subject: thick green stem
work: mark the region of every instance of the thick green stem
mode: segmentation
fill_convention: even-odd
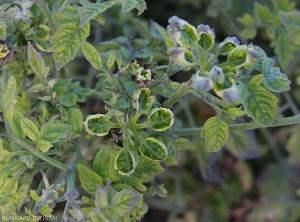
[[[300,123],[300,115],[296,115],[296,116],[275,119],[273,123],[270,127],[276,127],[280,126],[291,125]],[[255,122],[251,122],[251,123],[232,124],[228,125],[230,131],[239,131],[255,129],[259,128],[263,128],[262,126]],[[204,127],[201,127],[197,128],[192,128],[174,129],[173,128],[172,133],[179,135],[189,135],[200,134],[203,128]]]
[[[52,18],[52,14],[48,7],[45,4],[43,0],[37,0],[36,3],[40,8],[43,12],[47,18],[49,22],[49,26],[52,34],[53,33],[56,31],[57,27],[57,26],[54,22]]]
[[[165,102],[163,106],[163,108],[169,108],[179,100],[180,98],[189,93],[190,87],[192,84],[193,83],[191,79],[190,81],[187,82],[182,84],[180,88],[166,101]]]
[[[9,139],[20,146],[24,148],[35,155],[36,156],[54,166],[62,170],[66,171],[70,170],[70,167],[65,165],[66,164],[61,163],[50,157],[49,157],[43,153],[40,152],[36,150],[36,149],[25,142],[13,136],[4,134],[0,134],[0,137],[5,137]]]

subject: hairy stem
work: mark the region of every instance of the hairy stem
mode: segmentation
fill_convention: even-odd
[[[189,93],[189,90],[192,83],[191,79],[190,81],[187,82],[182,84],[180,88],[166,101],[165,102],[163,106],[163,108],[169,108],[179,100],[180,98]]]
[[[0,134],[0,137],[5,137],[9,139],[20,146],[24,148],[35,155],[36,156],[54,166],[62,170],[66,171],[70,170],[70,167],[50,157],[49,157],[43,153],[36,150],[36,149],[25,142],[13,136],[4,134]]]

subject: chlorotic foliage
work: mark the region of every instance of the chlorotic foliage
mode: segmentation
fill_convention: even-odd
[[[1,120],[3,127],[0,137],[0,216],[56,216],[56,204],[62,202],[67,203],[61,216],[62,221],[140,221],[149,209],[144,196],[148,188],[151,194],[166,198],[167,192],[163,184],[157,185],[154,178],[165,171],[168,166],[179,164],[181,148],[189,147],[190,141],[184,136],[195,134],[198,139],[205,139],[199,155],[205,159],[209,152],[219,152],[225,144],[238,142],[242,148],[248,145],[242,140],[235,139],[240,133],[229,131],[293,124],[300,121],[299,116],[278,120],[278,95],[290,90],[291,82],[273,58],[268,57],[262,48],[253,44],[243,44],[241,40],[255,37],[259,21],[269,24],[266,32],[283,68],[288,66],[290,58],[280,44],[286,38],[297,38],[287,47],[291,53],[299,44],[299,12],[290,10],[294,5],[272,12],[265,6],[255,2],[255,17],[245,13],[238,21],[246,27],[238,38],[233,36],[217,42],[215,32],[208,24],[193,24],[175,15],[169,18],[167,28],[153,22],[150,30],[147,25],[137,18],[132,18],[133,23],[143,31],[144,38],[137,38],[128,44],[129,37],[124,36],[99,43],[90,41],[89,36],[95,31],[94,27],[107,27],[104,13],[121,8],[119,13],[125,16],[129,11],[137,10],[139,16],[148,8],[145,0],[70,1],[23,0],[19,1],[0,1],[0,62],[1,66],[0,97]],[[182,103],[185,95],[193,95],[208,104],[214,111],[202,127],[183,129],[178,124],[180,118],[175,113],[176,102]],[[182,76],[186,73],[192,73],[185,82],[172,81],[170,77],[180,72]],[[53,184],[48,179],[52,172],[62,172],[60,180]],[[91,100],[104,104],[102,108],[84,108],[82,104],[92,104]],[[89,147],[95,147],[92,158],[85,156],[83,150]],[[247,116],[250,123],[238,124],[236,119]],[[72,74],[73,66],[83,70],[81,76]],[[38,186],[33,182],[36,175],[42,175],[43,179]],[[239,150],[230,150],[235,155],[240,155]],[[65,160],[72,153],[71,163]],[[267,17],[264,13],[270,13],[275,18]],[[276,27],[281,24],[281,29],[276,31]]]

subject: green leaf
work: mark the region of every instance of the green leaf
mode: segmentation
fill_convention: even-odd
[[[137,2],[136,0],[120,0],[121,4],[122,4],[122,8],[121,12],[124,13],[130,11],[136,7],[134,6],[138,3]]]
[[[257,2],[255,2],[254,5],[255,18],[260,22],[263,22],[268,23],[272,22],[272,16],[270,11],[269,8]]]
[[[91,64],[95,69],[100,70],[102,69],[102,60],[98,52],[95,47],[91,44],[87,42],[81,46],[83,53],[85,57]]]
[[[216,115],[216,117],[212,117],[207,120],[203,127],[203,129],[201,133],[201,137],[205,139],[205,141],[206,149],[210,152],[218,152],[225,144],[227,140],[229,135],[229,131],[227,123],[223,120],[219,119]]]
[[[13,105],[15,96],[16,88],[16,80],[14,76],[11,76],[9,79],[4,91],[2,100],[2,106],[4,114],[4,116],[8,121],[12,121],[13,119],[13,109],[14,111]]]
[[[78,97],[76,93],[70,92],[72,93],[68,93],[59,98],[60,103],[65,106],[70,107],[76,105]]]
[[[21,126],[27,136],[33,141],[38,141],[39,137],[40,137],[40,133],[36,125],[30,120],[24,117],[23,117],[21,121]]]
[[[167,150],[163,142],[155,138],[151,137],[144,139],[143,143],[140,144],[139,149],[142,155],[150,160],[161,161],[165,160],[167,157]]]
[[[138,162],[138,157],[136,152],[132,150],[128,150],[124,148],[120,150],[115,159],[114,167],[117,171],[118,169],[119,174],[124,175],[128,175],[128,176],[133,173]]]
[[[291,83],[283,73],[281,73],[279,68],[274,68],[275,61],[272,59],[268,58],[264,58],[264,59],[261,66],[261,70],[264,76],[264,83],[267,89],[268,89],[273,92],[278,92],[289,91],[290,89],[290,83]]]
[[[39,142],[37,143],[39,150],[41,150],[43,152],[48,152],[48,151],[53,145],[49,142],[45,141],[42,139],[37,141]]]
[[[226,111],[227,113],[234,117],[240,117],[245,115],[246,113],[245,111],[239,108],[233,107],[231,107],[227,110]]]
[[[276,114],[276,108],[277,110],[276,104],[278,100],[276,96],[275,96],[265,88],[260,86],[255,83],[251,84],[251,80],[249,86],[243,85],[238,85],[239,89],[241,98],[244,108],[248,115],[249,116],[253,118],[254,120],[262,126],[265,127],[272,125],[273,122]]]
[[[227,58],[228,66],[231,68],[236,68],[240,67],[244,64],[246,60],[248,47],[245,45],[240,45],[242,46],[238,46],[232,50],[229,54]]]
[[[50,68],[45,66],[45,63],[43,59],[39,53],[34,49],[30,42],[28,42],[28,61],[32,69],[38,77],[42,83],[46,83],[47,82],[47,78]]]
[[[279,16],[281,19],[283,24],[291,36],[292,36],[293,42],[297,44],[298,45],[300,45],[300,12],[298,11],[293,11],[287,12],[281,11],[279,12]]]
[[[283,32],[280,32],[275,40],[271,42],[271,46],[273,47],[276,54],[277,55],[279,56],[279,60],[282,67],[285,69],[293,58],[293,52],[297,50],[297,48],[294,44],[294,42],[293,38],[290,38],[287,33]]]
[[[109,175],[109,170],[110,158],[112,151],[112,150],[110,147],[106,146],[102,146],[100,150],[96,155],[93,162],[93,167],[95,172],[102,177],[104,181],[106,181],[110,178]]]
[[[31,190],[29,191],[30,193],[31,198],[35,201],[38,201],[39,200],[39,196],[36,191],[37,190]]]
[[[205,33],[201,33],[200,38],[199,42],[198,40],[198,45],[200,45],[202,49],[204,49],[206,51],[210,50],[213,47],[214,43],[214,37],[212,33],[211,34]]]
[[[42,206],[39,213],[44,216],[47,217],[53,217],[52,212],[53,212],[53,208],[52,208],[48,205],[46,204]]]
[[[137,3],[135,7],[138,11],[138,15],[142,14],[144,11],[145,10],[147,9],[147,5],[145,1],[143,0],[136,0]]]
[[[25,138],[25,133],[22,128],[21,124],[21,120],[23,117],[23,116],[20,112],[14,111],[13,117],[13,121],[10,122],[10,127],[13,135],[17,137],[23,139],[21,138]]]
[[[108,69],[111,69],[114,64],[115,60],[115,50],[112,50],[109,55],[107,61],[107,65]]]
[[[157,175],[162,174],[160,173],[164,172],[164,168],[162,167],[161,166],[159,162],[151,160],[142,156],[139,156],[139,163],[134,172],[131,176],[132,178],[136,177],[138,178],[144,183],[150,182],[148,181],[153,178]]]
[[[138,110],[139,113],[143,113],[144,114],[149,112],[155,100],[155,98],[152,94],[151,96],[151,90],[148,88],[143,88],[136,90],[133,94],[133,99],[132,104],[134,108]]]
[[[57,124],[53,123],[47,123],[43,125],[41,129],[41,139],[47,142],[51,143],[55,143],[59,141],[60,139],[65,138],[68,136],[68,132],[70,131],[71,127],[70,125]]]
[[[248,39],[252,39],[255,38],[255,37],[257,33],[257,31],[255,27],[247,27],[243,29],[240,33],[240,35],[244,38]]]
[[[54,22],[59,26],[58,30],[51,36],[50,41],[53,45],[53,53],[57,70],[61,69],[65,65],[71,60],[74,59],[80,46],[85,43],[86,39],[90,33],[90,25],[91,24],[87,23],[81,27],[79,27],[80,23],[80,19],[76,7],[68,6],[62,8],[59,14],[54,14],[53,17]]]
[[[80,27],[84,26],[88,22],[92,19],[102,14],[99,14],[107,10],[109,8],[116,4],[115,3],[114,1],[110,1],[102,3],[97,3],[93,4],[88,2],[83,2],[82,0],[83,7],[79,7],[78,10],[78,11],[80,18]]]
[[[255,76],[250,80],[249,84],[250,82],[250,85],[258,85],[263,81],[264,77],[262,74],[260,74]]]
[[[82,130],[83,126],[83,118],[82,114],[80,110],[76,108],[72,108],[68,110],[68,122],[72,127],[72,132],[76,134],[80,134]]]
[[[142,181],[140,177],[136,177],[132,175],[136,173],[135,172],[130,176],[123,175],[119,174],[117,170],[115,168],[114,170],[114,165],[115,159],[118,153],[118,151],[113,151],[111,154],[110,160],[109,171],[110,175],[109,176],[113,182],[115,181],[119,181],[119,183],[123,183],[122,182],[127,185],[134,187],[138,190],[141,191],[146,191],[147,189],[147,187],[142,184]],[[139,166],[140,165],[136,166],[139,167]]]
[[[94,115],[89,115],[86,120],[83,124],[85,128],[86,132],[92,135],[100,136],[104,136],[108,134],[110,128],[119,128],[118,125],[115,124],[106,119],[104,114],[98,114]]]
[[[25,92],[23,90],[23,92],[18,94],[17,100],[15,104],[14,105],[14,110],[17,111],[18,111],[25,114],[26,113],[32,112],[31,111],[31,109],[29,100]]]
[[[84,166],[80,164],[77,165],[77,166],[80,180],[82,188],[84,188],[88,193],[95,194],[95,193],[97,189],[97,184],[102,185],[103,181],[101,177],[94,172]]]
[[[169,128],[173,125],[174,121],[173,114],[171,110],[164,108],[157,108],[152,110],[148,117],[148,121],[151,125],[151,128],[156,131],[163,131]]]
[[[290,11],[294,9],[296,4],[295,2],[288,0],[271,0],[273,4],[275,12],[279,11],[280,10],[286,11]]]
[[[116,213],[121,216],[123,216],[127,213],[132,211],[136,206],[137,202],[141,197],[142,199],[142,194],[137,193],[130,189],[126,189],[126,188],[119,192],[113,197],[112,202],[113,208],[115,212]]]
[[[242,17],[237,18],[237,21],[241,24],[245,26],[250,26],[254,25],[255,21],[254,17],[253,17],[249,14],[246,13],[242,15],[244,16]]]

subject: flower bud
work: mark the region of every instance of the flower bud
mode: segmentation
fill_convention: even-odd
[[[247,55],[245,63],[245,67],[248,68],[249,68],[254,65],[259,61],[260,55],[254,48],[250,46],[247,51]]]
[[[181,19],[176,16],[172,16],[169,20],[169,24],[171,24],[167,26],[167,30],[170,37],[173,41],[177,42],[180,46],[188,48],[190,48],[194,45],[192,41],[193,41],[197,42],[199,39],[197,33],[196,28],[184,20]]]
[[[213,81],[214,82],[220,84],[222,84],[224,81],[225,77],[223,73],[222,68],[220,68],[217,66],[213,66],[213,67],[210,72],[210,74],[209,72],[211,78]]]
[[[197,91],[206,91],[206,92],[213,88],[214,83],[213,82],[209,77],[201,76],[200,76],[198,72],[192,76],[192,80],[193,82],[191,86],[191,88],[195,89]]]
[[[192,61],[193,60],[193,56],[191,52],[188,50],[181,47],[170,47],[167,52],[169,55],[169,59],[180,65],[190,67],[188,66],[192,66],[192,63],[188,61]]]
[[[221,98],[222,98],[225,103],[229,104],[233,104],[240,103],[241,99],[240,96],[239,91],[236,84],[232,78],[228,78],[229,81],[226,81],[227,84],[231,84],[231,86],[227,88],[219,90],[215,88],[214,90],[217,95]],[[224,83],[223,86],[225,85]]]
[[[204,49],[209,50],[213,47],[214,43],[214,41],[215,35],[212,29],[210,29],[209,25],[204,25],[202,24],[197,27],[198,36],[200,37],[200,41],[199,39],[198,44]]]
[[[217,49],[220,55],[228,55],[235,47],[239,46],[240,42],[239,41],[236,37],[227,37],[223,42],[219,43],[219,46],[218,44]]]

